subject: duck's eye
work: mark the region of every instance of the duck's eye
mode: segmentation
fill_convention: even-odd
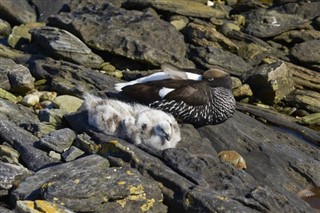
[[[209,80],[210,82],[215,80],[213,79],[215,78],[208,78],[208,82]]]

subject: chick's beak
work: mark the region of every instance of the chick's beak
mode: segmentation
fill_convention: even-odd
[[[170,141],[171,140],[171,136],[169,134],[165,134],[165,137],[167,141]]]

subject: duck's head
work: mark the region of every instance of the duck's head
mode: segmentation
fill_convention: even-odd
[[[206,81],[210,87],[223,87],[228,89],[232,89],[232,80],[230,74],[226,72],[219,69],[213,68],[204,72],[203,77],[202,75],[202,80]]]

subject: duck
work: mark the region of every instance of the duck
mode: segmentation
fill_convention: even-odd
[[[232,80],[230,74],[223,70],[216,68],[212,68],[205,71],[194,69],[183,69],[168,63],[161,64],[161,71],[132,81],[115,84],[115,88],[119,93],[136,101],[156,109],[162,110],[172,115],[182,122],[192,124],[197,127],[214,124],[222,123],[231,117],[235,111],[236,106],[236,102],[232,92]]]

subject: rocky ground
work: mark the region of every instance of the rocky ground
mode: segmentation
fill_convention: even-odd
[[[235,0],[215,1],[209,7],[206,0],[16,0],[0,2],[0,212],[231,212],[320,212],[320,52],[320,2],[291,0],[239,1]],[[228,71],[233,77],[233,92],[238,102],[237,110],[233,117],[221,124],[204,126],[196,129],[192,125],[181,123],[182,139],[177,148],[158,151],[142,146],[137,147],[123,140],[102,134],[88,125],[86,112],[82,106],[82,95],[87,92],[104,97],[115,92],[114,83],[132,79],[158,71],[162,62],[169,62],[181,67],[195,67],[205,70],[212,67],[219,67]],[[230,160],[226,162],[221,151],[233,151]]]

